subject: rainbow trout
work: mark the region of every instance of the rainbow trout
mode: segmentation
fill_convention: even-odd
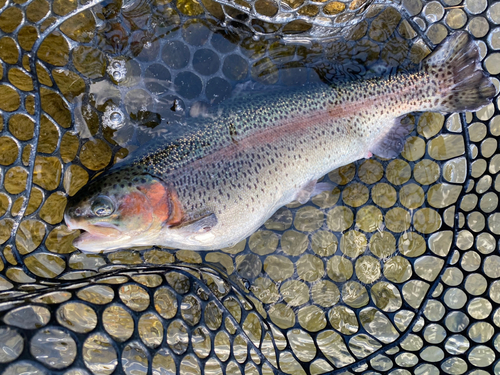
[[[65,214],[65,221],[70,229],[84,230],[74,245],[83,251],[98,252],[122,248],[153,245],[196,250],[208,250],[231,246],[253,233],[279,208],[295,200],[305,202],[313,195],[326,189],[323,184],[315,184],[318,179],[335,168],[375,155],[387,158],[395,157],[401,152],[408,130],[400,121],[405,114],[415,111],[459,112],[476,110],[491,102],[496,93],[496,88],[481,68],[477,46],[467,32],[457,32],[448,38],[424,60],[419,71],[389,78],[356,82],[337,87],[305,87],[294,91],[242,98],[220,107],[216,117],[192,120],[199,129],[174,139],[153,141],[90,183],[88,187],[71,199]]]

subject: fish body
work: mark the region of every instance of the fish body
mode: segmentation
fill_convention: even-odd
[[[216,116],[192,120],[198,130],[169,141],[157,139],[92,182],[89,187],[72,199],[65,214],[68,227],[87,231],[74,244],[83,251],[109,251],[126,247],[154,245],[195,250],[210,250],[231,246],[255,231],[280,207],[295,200],[306,202],[310,196],[326,188],[315,184],[317,180],[332,170],[373,154],[388,158],[397,156],[402,149],[409,130],[401,121],[403,116],[414,111],[456,112],[477,109],[489,103],[497,91],[481,68],[477,47],[466,32],[453,34],[423,62],[421,70],[388,78],[355,82],[336,87],[322,86],[305,87],[285,92],[241,98],[220,107]]]

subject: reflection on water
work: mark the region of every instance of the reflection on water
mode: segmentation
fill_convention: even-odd
[[[186,116],[204,115],[207,109],[232,97],[266,89],[373,76],[413,67],[452,30],[466,27],[479,41],[486,69],[498,75],[496,44],[500,7],[485,1],[404,2],[405,9],[366,2],[319,2],[283,1],[279,7],[272,1],[243,2],[184,1],[107,1],[65,18],[80,6],[73,0],[20,0],[10,3],[0,2],[0,61],[0,183],[0,369],[11,375],[25,372],[86,374],[145,373],[149,370],[188,373],[266,373],[319,374],[350,366],[359,371],[440,373],[462,373],[474,367],[497,374],[496,335],[500,322],[497,306],[500,301],[497,246],[500,218],[497,209],[500,188],[498,146],[500,123],[497,101],[474,115],[417,114],[408,118],[415,127],[402,153],[396,160],[369,159],[333,171],[326,178],[338,186],[317,196],[305,205],[293,204],[283,208],[246,241],[220,251],[198,253],[157,248],[84,255],[71,245],[77,235],[61,223],[65,202],[98,173],[156,135],[180,130]],[[256,38],[240,31],[249,26],[260,33],[293,33],[305,29],[312,35],[327,35],[326,18],[348,22],[347,16],[362,14],[339,40],[285,42],[271,36]],[[284,13],[301,19],[293,23],[280,20]],[[227,16],[224,26],[215,21]]]

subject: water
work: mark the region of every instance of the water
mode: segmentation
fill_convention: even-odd
[[[61,223],[65,200],[104,168],[125,157],[130,149],[173,127],[180,127],[193,108],[205,108],[240,94],[304,84],[375,76],[387,69],[408,69],[418,63],[440,38],[449,33],[442,23],[459,21],[462,11],[470,21],[485,17],[495,24],[499,14],[491,3],[483,16],[474,16],[475,8],[437,8],[444,16],[416,1],[406,1],[407,12],[423,21],[423,32],[392,8],[375,5],[345,39],[305,43],[235,33],[217,28],[198,3],[129,2],[125,8],[114,2],[91,8],[104,25],[96,30],[94,16],[85,11],[59,28],[72,42],[55,32],[35,47],[37,82],[30,88],[29,73],[15,67],[20,57],[4,52],[32,49],[26,43],[33,38],[16,14],[24,13],[39,29],[48,10],[44,1],[30,5],[5,5],[0,20],[0,52],[4,81],[0,87],[3,126],[0,130],[0,291],[0,319],[0,373],[10,374],[32,369],[59,374],[72,370],[77,373],[144,372],[161,367],[182,372],[315,373],[350,370],[387,372],[396,369],[427,372],[469,367],[497,373],[496,338],[500,295],[496,236],[500,235],[498,159],[498,101],[482,113],[448,116],[415,114],[407,119],[416,125],[402,154],[396,160],[371,159],[344,167],[324,177],[337,185],[335,191],[319,195],[306,205],[292,204],[279,212],[249,239],[229,249],[212,252],[194,252],[152,248],[93,255],[82,254],[70,244],[76,236]],[[471,30],[486,41],[485,53],[493,62],[495,28],[476,21]],[[70,8],[54,3],[52,9],[57,20]],[[73,133],[72,122],[83,121],[88,133]],[[466,360],[456,356],[470,348]],[[262,31],[272,26],[259,24]]]

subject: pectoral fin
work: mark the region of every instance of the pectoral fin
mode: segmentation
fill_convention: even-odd
[[[189,218],[183,221],[177,225],[171,228],[182,230],[182,231],[194,234],[199,234],[209,232],[212,228],[216,226],[218,222],[216,215],[212,213],[206,213],[193,218]]]
[[[403,151],[407,135],[413,130],[414,124],[409,122],[406,116],[394,118],[394,122],[387,132],[381,135],[369,150],[376,155],[383,158],[395,158]]]
[[[303,187],[297,194],[295,200],[299,201],[302,205],[306,203],[310,200],[310,198],[315,196],[325,191],[329,191],[333,190],[335,186],[332,184],[327,182],[323,182],[317,183],[317,180],[312,180]]]
[[[316,183],[316,184],[313,190],[310,195],[310,199],[311,198],[321,193],[326,191],[330,191],[331,192],[335,187],[335,185],[331,183],[327,182],[319,182],[321,183]]]

